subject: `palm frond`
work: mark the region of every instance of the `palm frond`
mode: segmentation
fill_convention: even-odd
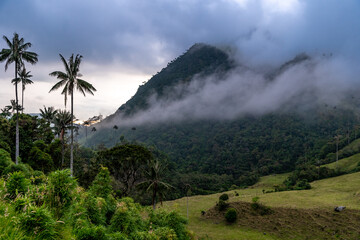
[[[65,86],[67,82],[65,78],[64,80],[62,80],[57,83],[50,89],[49,93],[52,91],[56,90],[63,86],[65,83]]]

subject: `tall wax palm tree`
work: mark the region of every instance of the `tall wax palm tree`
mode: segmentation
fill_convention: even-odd
[[[5,62],[5,72],[10,64],[15,63],[15,79],[17,79],[18,70],[24,67],[24,61],[34,64],[38,61],[37,55],[36,53],[27,51],[27,49],[31,47],[31,43],[25,43],[23,38],[19,38],[19,34],[15,33],[11,42],[5,35],[3,38],[8,46],[8,49],[3,49],[0,53],[0,62]],[[19,152],[19,126],[18,107],[16,110],[16,145],[15,158],[16,164],[18,164]],[[17,83],[15,83],[15,87],[16,105],[18,105],[18,94]]]
[[[64,95],[65,105],[66,107],[67,99],[67,95],[71,95],[71,114],[72,118],[71,125],[71,141],[70,162],[70,166],[71,176],[73,173],[73,118],[74,120],[73,111],[73,106],[74,90],[76,89],[81,92],[85,96],[86,92],[93,95],[93,91],[97,90],[89,83],[79,78],[79,77],[83,76],[79,72],[80,62],[81,64],[82,55],[77,54],[74,59],[74,54],[72,54],[67,62],[63,56],[59,54],[62,62],[65,68],[65,72],[57,71],[50,73],[50,76],[56,77],[61,80],[51,88],[49,92],[56,90],[63,87],[62,94]]]
[[[27,73],[25,67],[23,67],[18,73],[19,77],[15,79],[12,80],[12,83],[17,84],[21,82],[22,88],[22,105],[21,103],[22,108],[22,112],[23,114],[24,104],[24,96],[25,86],[29,84],[32,84],[33,82],[33,81],[29,79],[33,76],[31,74],[30,76],[30,71],[28,72]]]
[[[59,110],[55,110],[53,106],[49,107],[44,106],[44,109],[39,109],[40,111],[40,116],[44,119],[46,120],[49,125],[50,127],[50,125],[53,121],[58,111]]]
[[[156,201],[157,197],[159,197],[161,204],[165,193],[169,189],[174,187],[162,181],[162,175],[164,171],[164,166],[157,160],[154,161],[150,163],[150,167],[148,171],[146,171],[146,180],[138,184],[139,188],[144,190],[147,191],[151,191],[152,193],[152,200],[153,210],[155,210],[156,206]]]
[[[56,109],[56,113],[53,119],[52,120],[54,123],[55,133],[58,135],[62,145],[62,151],[61,149],[62,157],[62,161],[61,163],[63,168],[64,164],[64,155],[65,143],[64,139],[66,132],[67,128],[68,129],[72,122],[72,117],[71,113],[65,110],[61,110],[57,111]]]

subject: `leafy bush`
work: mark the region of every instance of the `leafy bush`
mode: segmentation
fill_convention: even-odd
[[[20,196],[16,198],[13,203],[14,205],[14,210],[17,212],[22,212],[26,210],[26,208],[30,205],[31,201],[28,197],[20,197]]]
[[[158,238],[160,240],[177,239],[177,236],[175,231],[174,230],[167,227],[162,227],[155,229],[154,233]]]
[[[226,213],[225,216],[226,221],[230,223],[232,223],[236,221],[237,217],[237,213],[235,209],[233,208],[229,208]]]
[[[56,229],[56,222],[52,217],[50,213],[45,207],[30,206],[26,212],[20,215],[20,224],[21,228],[25,230],[28,234],[32,235],[38,239],[56,239],[57,234]]]
[[[35,170],[37,171],[34,171],[30,179],[32,184],[35,185],[39,185],[46,182],[46,178],[45,174],[41,171]]]
[[[294,189],[297,190],[306,190],[311,189],[311,186],[306,179],[303,179],[299,181],[298,180],[297,184],[296,184]]]
[[[110,232],[115,232],[119,231],[127,235],[128,235],[133,232],[144,230],[145,225],[141,218],[139,210],[140,206],[137,204],[135,204],[131,198],[121,198],[117,205],[117,208],[110,222],[110,229],[109,227]]]
[[[152,228],[156,231],[156,229],[164,227],[166,227],[173,230],[176,234],[177,238],[173,238],[176,239],[191,239],[191,237],[185,227],[187,220],[184,218],[178,213],[174,211],[169,212],[161,211],[155,211],[157,212],[152,211],[149,215],[149,220],[152,224]],[[162,230],[157,230],[159,231],[165,231],[165,229]]]
[[[97,225],[101,224],[104,225],[106,221],[106,216],[105,218],[106,210],[106,203],[104,199],[100,197],[96,197],[91,194],[87,195],[89,196],[86,196],[84,205],[86,209],[86,213],[91,223]]]
[[[108,239],[106,235],[106,230],[104,226],[89,226],[91,227],[87,227],[79,229],[76,233],[76,239],[79,240],[106,240]]]
[[[3,149],[2,150],[0,145],[0,175],[3,175],[3,172],[5,168],[12,164],[14,164],[11,159],[10,153]]]
[[[108,234],[108,239],[111,240],[128,240],[127,236],[124,234],[120,232],[116,232],[114,233]]]
[[[73,191],[77,185],[76,180],[70,176],[70,169],[58,171],[52,172],[49,176],[48,191],[47,198],[47,202],[51,208],[55,211],[55,216],[60,217],[63,213],[70,205],[72,201],[74,196]]]
[[[107,199],[112,190],[110,175],[109,169],[105,167],[101,167],[99,172],[95,178],[90,188],[90,192],[95,196],[97,196]]]
[[[254,211],[261,215],[261,216],[271,214],[273,213],[273,210],[269,207],[262,204],[258,202],[259,198],[260,197],[254,197],[252,200],[251,207]]]
[[[11,149],[8,143],[5,142],[0,140],[0,149],[2,149],[9,153],[11,152]]]
[[[38,147],[35,146],[31,148],[27,161],[33,169],[40,170],[47,173],[48,172],[52,170],[54,165],[53,161],[50,155],[47,153],[38,148]]]
[[[219,200],[219,202],[217,204],[218,210],[221,211],[225,210],[228,206],[228,204],[224,201],[223,200]]]
[[[23,194],[27,192],[30,184],[28,179],[26,179],[24,173],[19,171],[17,172],[10,173],[6,183],[6,187],[9,200],[10,199],[14,199],[19,194]]]
[[[229,198],[228,194],[225,193],[223,194],[219,197],[219,200],[227,201]]]
[[[17,164],[11,164],[4,169],[3,174],[4,175],[6,175],[14,172],[19,171],[23,172],[26,178],[30,178],[33,170],[32,169],[29,165],[21,163]]]

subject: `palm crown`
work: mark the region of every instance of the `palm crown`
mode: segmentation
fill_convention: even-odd
[[[84,80],[77,78],[83,76],[79,72],[80,62],[81,64],[82,55],[77,54],[74,60],[74,54],[71,55],[68,62],[65,59],[61,54],[59,54],[62,61],[64,65],[66,72],[58,71],[50,72],[50,76],[54,76],[61,80],[51,88],[49,92],[56,90],[63,86],[64,86],[62,93],[64,95],[65,103],[65,107],[67,102],[67,95],[72,95],[75,87],[79,91],[85,96],[86,92],[94,95],[93,91],[97,90],[89,83]]]

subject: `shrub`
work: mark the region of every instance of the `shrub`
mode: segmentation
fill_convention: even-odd
[[[108,234],[108,239],[111,240],[128,240],[127,236],[124,234],[119,232],[115,232],[115,233]]]
[[[22,212],[26,210],[26,209],[30,204],[31,200],[27,197],[17,197],[14,201],[14,210],[17,212]]]
[[[34,146],[30,151],[27,161],[34,169],[43,171],[44,172],[48,172],[52,170],[54,165],[51,156],[40,149],[38,147]]]
[[[31,176],[32,169],[29,165],[21,163],[17,164],[11,164],[4,169],[3,174],[4,175],[6,175],[15,172],[19,171],[23,172],[26,178],[30,178]]]
[[[17,172],[10,173],[8,179],[6,183],[7,195],[8,193],[8,198],[13,199],[19,194],[23,194],[27,192],[30,184],[28,179],[26,179],[24,173],[19,171]]]
[[[26,212],[20,215],[20,224],[21,228],[25,230],[28,234],[32,235],[38,239],[56,239],[57,232],[56,231],[56,222],[52,217],[49,211],[44,207],[39,207],[33,206],[28,208]]]
[[[221,200],[220,199],[217,205],[219,211],[221,211],[225,210],[228,206],[228,205],[225,201]]]
[[[70,169],[58,171],[53,172],[49,175],[48,192],[47,197],[47,201],[50,207],[53,208],[57,217],[61,217],[63,213],[70,205],[73,199],[74,195],[73,191],[77,185],[76,180],[70,176]]]
[[[236,221],[237,217],[237,213],[235,209],[233,208],[229,208],[226,213],[225,216],[226,221],[230,223],[232,223]]]
[[[12,164],[14,164],[11,159],[10,153],[3,149],[2,150],[0,145],[0,175],[3,175],[3,172],[5,168]]]
[[[252,199],[253,203],[251,203],[251,208],[256,212],[261,215],[261,216],[266,215],[273,213],[273,210],[269,207],[259,203],[259,201],[258,203],[259,197],[255,197]]]
[[[46,182],[46,178],[45,174],[41,171],[36,171],[38,170],[34,171],[30,179],[32,184],[35,185],[39,185]]]
[[[304,190],[311,189],[311,186],[306,179],[301,179],[303,180],[298,181],[296,185],[295,186],[295,190]]]
[[[156,229],[164,227],[171,229],[176,233],[177,238],[172,238],[175,239],[191,239],[191,238],[188,232],[185,227],[187,220],[178,213],[174,211],[169,212],[161,211],[155,211],[157,212],[152,211],[149,215],[149,220],[152,224],[152,228],[156,230]],[[166,230],[164,229],[162,230],[158,230],[159,232],[164,231]]]
[[[107,199],[112,190],[110,175],[108,168],[104,167],[101,167],[99,172],[95,178],[90,188],[90,192],[95,196],[97,196]]]
[[[9,153],[11,152],[11,149],[8,143],[5,142],[0,140],[0,149],[2,149]]]
[[[99,197],[96,197],[91,194],[90,194],[86,197],[84,205],[86,209],[86,212],[88,217],[91,222],[92,223],[96,225],[102,224],[104,225],[106,220],[105,216],[106,212],[106,203],[104,199]]]
[[[167,227],[161,227],[154,230],[154,234],[158,237],[159,240],[178,239],[177,238],[176,234],[174,230]]]
[[[223,194],[219,197],[219,200],[227,201],[229,198],[228,194],[225,193]]]
[[[105,233],[106,231],[105,227],[101,226],[89,226],[91,227],[86,227],[79,229],[76,233],[76,239],[79,240],[106,240],[108,239]]]

